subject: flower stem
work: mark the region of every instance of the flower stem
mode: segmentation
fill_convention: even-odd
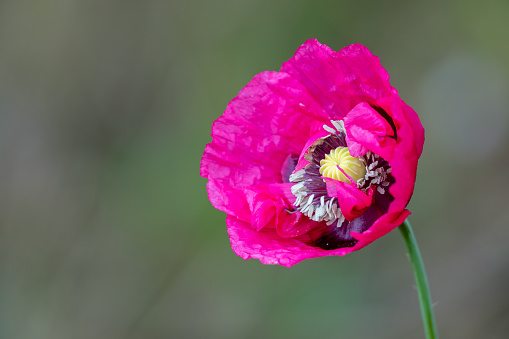
[[[410,224],[407,218],[403,224],[398,227],[404,239],[413,269],[417,285],[419,299],[426,337],[428,339],[437,339],[438,337],[434,317],[429,288],[426,274],[424,266],[416,240]]]

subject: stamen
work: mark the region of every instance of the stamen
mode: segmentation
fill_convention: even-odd
[[[344,121],[342,120],[338,120],[340,121],[331,121],[331,122],[334,126],[338,132],[341,132],[346,134],[346,131],[344,125]]]
[[[346,142],[346,132],[343,121],[331,121],[332,127],[324,124],[323,128],[330,134],[315,141],[308,149],[304,156],[309,163],[306,167],[289,175],[289,181],[295,183],[291,188],[291,192],[295,195],[296,199],[294,203],[295,209],[317,222],[325,221],[327,225],[335,224],[340,228],[346,219],[342,213],[336,197],[328,197],[326,184],[322,177],[328,177],[350,183],[350,179],[355,181],[358,188],[366,192],[372,185],[376,185],[377,193],[385,194],[392,181],[387,179],[391,169],[386,160],[369,151],[363,157],[355,158],[350,155]]]
[[[292,193],[296,196],[296,200],[294,204],[300,212],[304,214],[314,221],[327,221],[328,224],[332,224],[341,214],[340,210],[334,198],[327,197],[327,194],[325,182],[320,177],[318,166],[314,164],[310,164],[304,169],[298,171],[290,176],[290,181],[297,183],[291,187]]]
[[[323,128],[328,132],[332,134],[335,134],[336,132],[336,130],[332,128],[327,125],[323,125]]]

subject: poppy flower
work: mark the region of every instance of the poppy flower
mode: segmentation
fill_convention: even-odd
[[[397,90],[390,85],[389,76],[376,57],[364,46],[357,44],[348,46],[336,52],[315,40],[309,40],[298,49],[293,57],[283,64],[279,72],[263,72],[255,76],[228,105],[223,115],[216,120],[212,127],[212,142],[207,145],[201,163],[201,176],[208,178],[207,189],[209,198],[213,206],[227,214],[226,223],[233,251],[244,259],[257,258],[263,263],[290,266],[305,259],[333,255],[341,256],[360,249],[399,226],[410,213],[406,207],[413,193],[418,160],[421,154],[424,141],[424,130],[416,113],[399,96]]]

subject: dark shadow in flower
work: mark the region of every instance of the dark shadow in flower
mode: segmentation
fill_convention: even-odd
[[[374,203],[368,208],[364,214],[351,221],[345,220],[341,226],[342,227],[337,227],[337,220],[329,226],[329,232],[318,239],[314,245],[326,250],[331,250],[344,247],[352,247],[358,242],[351,234],[351,232],[361,233],[369,229],[377,219],[378,220],[383,214],[387,213],[390,204],[394,199],[387,190],[384,195],[377,191],[375,194]],[[395,180],[391,177],[392,182]]]
[[[285,160],[281,169],[281,175],[283,184],[284,183],[290,183],[290,179],[289,181],[290,176],[295,169],[297,165],[299,157],[298,155],[290,154]]]
[[[392,129],[394,133],[394,135],[393,136],[389,135],[386,136],[395,139],[393,140],[397,140],[397,131],[393,118],[382,108],[378,106],[372,105],[370,106],[374,109],[388,122]]]

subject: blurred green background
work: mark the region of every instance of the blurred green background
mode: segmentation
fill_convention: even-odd
[[[254,75],[264,70],[277,70],[307,38],[315,38],[336,50],[351,43],[363,43],[381,59],[401,97],[420,114],[427,136],[411,208],[411,219],[427,266],[439,330],[443,338],[507,338],[509,331],[509,135],[509,1],[258,1],[236,0],[206,1],[63,0],[59,1],[7,0],[0,2],[0,212],[0,338],[388,338],[420,338],[424,337],[412,273],[399,232],[393,232],[359,252],[344,257],[310,259],[291,268],[263,266],[257,260],[242,261],[231,251],[223,214],[211,207],[205,192],[206,180],[199,176],[200,159],[206,143],[211,141],[209,128],[228,103]]]

